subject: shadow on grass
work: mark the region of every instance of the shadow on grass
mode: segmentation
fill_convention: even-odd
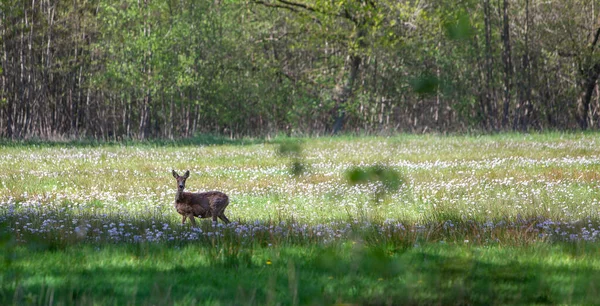
[[[5,282],[0,299],[3,305],[30,303],[28,299],[43,300],[51,293],[55,302],[69,304],[151,304],[156,305],[189,304],[261,305],[270,304],[317,304],[354,303],[364,305],[428,305],[433,304],[454,305],[477,304],[593,304],[598,300],[600,275],[597,270],[582,264],[556,265],[543,260],[534,261],[535,252],[515,250],[509,255],[515,259],[493,264],[486,256],[505,251],[499,249],[466,248],[455,246],[431,246],[388,253],[376,248],[359,248],[349,249],[317,246],[306,248],[281,247],[273,249],[256,249],[250,264],[230,266],[221,262],[206,261],[211,247],[196,245],[174,250],[167,245],[156,244],[138,248],[112,245],[101,249],[86,247],[42,254],[19,254],[22,263],[18,285],[12,287]],[[558,249],[552,249],[559,256],[569,256]]]
[[[189,304],[261,305],[278,303],[294,305],[351,303],[364,305],[459,304],[594,304],[600,297],[600,274],[592,260],[600,251],[600,245],[593,243],[554,243],[532,242],[528,244],[510,243],[511,234],[501,243],[472,246],[459,243],[483,232],[473,230],[474,224],[456,219],[453,226],[471,230],[461,234],[453,243],[444,244],[434,239],[416,244],[418,227],[389,232],[380,232],[382,224],[377,224],[332,242],[317,239],[318,234],[303,231],[290,239],[277,237],[279,223],[259,222],[251,236],[244,236],[236,231],[252,226],[251,222],[243,222],[234,228],[223,228],[225,239],[213,239],[207,235],[191,241],[131,242],[110,239],[113,226],[123,223],[124,232],[139,235],[176,226],[173,220],[160,215],[141,218],[127,215],[67,214],[64,210],[46,211],[43,217],[25,208],[16,208],[5,215],[0,215],[0,230],[0,265],[0,305],[47,304],[49,298],[59,304],[151,304],[156,305]],[[449,235],[443,228],[452,215],[432,216],[433,226],[423,231],[432,235]],[[78,240],[75,229],[90,224],[87,236],[90,240]],[[202,230],[206,235],[212,226],[210,221],[201,223]],[[189,226],[175,229],[176,234],[192,232]],[[26,224],[36,230],[27,234]]]

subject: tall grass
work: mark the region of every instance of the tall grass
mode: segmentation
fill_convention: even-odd
[[[0,149],[0,243],[3,262],[0,283],[0,304],[321,304],[344,303],[374,304],[587,303],[598,297],[596,285],[587,283],[595,280],[599,262],[588,255],[598,253],[600,159],[599,134],[538,134],[540,135],[442,136],[353,137],[302,139],[300,143],[277,139],[270,141],[217,141],[209,139],[181,142],[86,144],[3,143]],[[228,225],[201,222],[197,229],[182,225],[172,205],[176,188],[170,169],[192,171],[186,187],[191,190],[222,190],[232,198],[226,214],[233,222]]]

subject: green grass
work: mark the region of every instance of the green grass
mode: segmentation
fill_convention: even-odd
[[[197,304],[219,305],[312,304],[592,304],[600,298],[598,280],[600,240],[600,134],[575,134],[546,133],[460,136],[330,137],[307,139],[237,140],[208,136],[182,141],[99,143],[95,141],[0,143],[0,305]],[[205,219],[196,230],[178,224],[181,219],[172,206],[175,188],[170,169],[192,171],[186,187],[191,191],[222,190],[232,198],[227,214],[233,225],[214,227]],[[385,183],[385,175],[348,182],[349,169],[378,169],[393,176],[401,185]],[[289,170],[289,166],[301,164],[302,171]]]
[[[5,272],[0,296],[5,304],[47,304],[50,299],[56,304],[117,304],[164,305],[215,304],[256,305],[276,304],[319,305],[340,303],[377,304],[593,304],[597,302],[600,277],[600,263],[596,255],[600,249],[597,245],[580,244],[572,245],[556,245],[538,244],[525,247],[499,246],[472,247],[463,245],[434,245],[397,249],[384,246],[369,246],[349,242],[332,247],[316,246],[267,248],[257,247],[245,249],[234,246],[173,245],[165,244],[115,245],[100,247],[85,246],[58,251],[33,251],[22,248],[15,249],[16,260]]]

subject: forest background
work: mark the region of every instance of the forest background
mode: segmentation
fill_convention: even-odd
[[[108,140],[188,137],[203,133],[242,137],[259,137],[278,134],[299,135],[354,133],[506,131],[600,129],[600,93],[597,85],[600,74],[600,4],[595,0],[567,0],[545,1],[521,0],[414,0],[217,0],[213,1],[89,0],[54,1],[48,0],[0,0],[0,137],[12,139],[58,139],[89,138]]]

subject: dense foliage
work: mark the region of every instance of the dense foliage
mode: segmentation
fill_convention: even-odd
[[[598,128],[600,57],[598,42],[600,34],[600,7],[595,0],[563,0],[547,2],[524,0],[483,1],[301,0],[156,1],[146,0],[79,0],[69,1],[1,0],[0,5],[0,135],[9,138],[41,138],[86,137],[102,139],[184,137],[206,132],[233,136],[278,134],[320,134],[344,131],[439,131]]]

